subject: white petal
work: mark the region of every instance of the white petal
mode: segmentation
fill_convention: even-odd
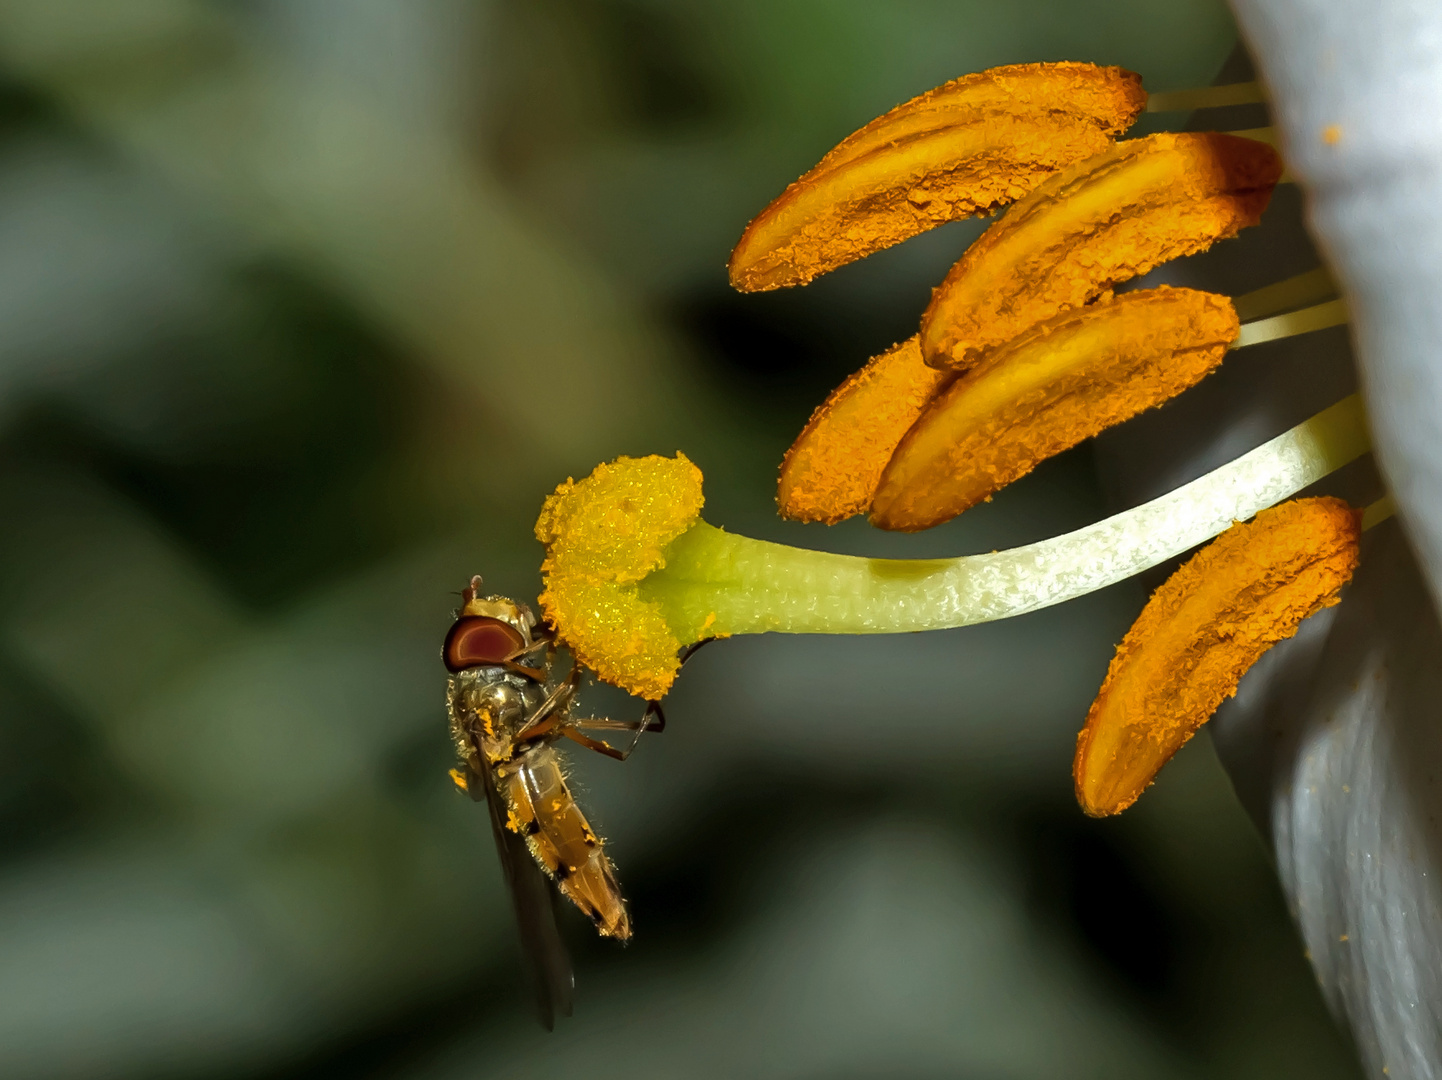
[[[1362,566],[1340,605],[1308,620],[1297,637],[1273,649],[1245,676],[1236,698],[1210,724],[1215,744],[1248,808],[1270,834],[1282,883],[1329,1006],[1348,1021],[1371,1076],[1442,1077],[1442,829],[1442,739],[1438,738],[1442,695],[1442,632],[1406,540],[1394,521],[1367,536]]]
[[[1377,455],[1415,544],[1434,599],[1442,603],[1442,122],[1442,4],[1434,0],[1233,0],[1234,9],[1272,97],[1275,122],[1283,132],[1286,161],[1308,193],[1311,230],[1342,283],[1351,306],[1359,366],[1373,422]]]
[[[1329,1003],[1348,1022],[1371,1076],[1442,1077],[1442,674],[1442,633],[1432,601],[1442,596],[1442,265],[1442,7],[1433,0],[1232,0],[1271,93],[1289,165],[1307,193],[1309,225],[1352,306],[1354,337],[1381,465],[1398,500],[1411,545],[1394,522],[1367,538],[1361,571],[1340,606],[1309,620],[1298,637],[1271,650],[1209,727],[1240,796],[1271,838],[1285,890]],[[1201,460],[1171,460],[1172,471],[1200,469],[1230,440],[1260,423],[1267,434],[1267,414],[1313,392],[1309,380],[1296,380],[1284,396],[1255,373],[1239,372],[1209,389],[1221,424],[1194,448]],[[1143,477],[1125,486],[1146,489]]]

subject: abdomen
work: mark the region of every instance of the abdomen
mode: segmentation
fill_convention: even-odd
[[[629,918],[612,865],[604,852],[602,841],[594,834],[564,780],[557,753],[549,746],[540,746],[523,753],[514,764],[514,771],[501,779],[500,788],[513,814],[509,826],[525,835],[534,858],[549,872],[564,895],[592,919],[601,934],[625,940],[631,936]]]

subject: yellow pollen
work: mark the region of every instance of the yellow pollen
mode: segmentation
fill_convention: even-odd
[[[657,605],[637,595],[636,584],[665,563],[665,548],[697,521],[703,504],[701,471],[682,454],[673,457],[622,458],[599,466],[583,481],[566,480],[545,502],[534,532],[548,551],[542,567],[545,588],[539,600],[547,618],[580,661],[605,680],[647,700],[661,697],[672,683],[679,666],[677,655],[682,645]]]

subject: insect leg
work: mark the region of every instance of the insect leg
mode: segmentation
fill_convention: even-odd
[[[680,666],[684,667],[691,657],[704,646],[716,640],[716,638],[704,638],[686,647],[681,653],[679,659]]]
[[[552,636],[547,635],[538,638],[532,644],[503,661],[503,665],[508,671],[525,676],[539,682],[545,682],[550,672],[556,642]],[[519,663],[520,660],[531,655],[544,646],[546,650],[543,668],[532,668]]]
[[[568,718],[561,726],[560,734],[592,750],[621,761],[626,760],[637,748],[642,734],[647,732],[660,733],[666,729],[666,718],[660,702],[654,699],[647,702],[640,721],[618,721],[607,718]],[[594,739],[582,734],[581,729],[634,731],[635,735],[626,750],[619,750],[603,740]],[[715,639],[704,639],[689,646],[681,653],[680,662],[682,666],[704,645]],[[578,668],[573,660],[572,677],[576,677]]]
[[[563,736],[589,749],[614,759],[623,761],[629,756],[630,750],[624,752],[613,747],[602,740],[594,739],[583,734],[573,726],[567,726],[560,731]]]
[[[527,719],[526,724],[516,737],[517,741],[525,741],[542,733],[558,723],[554,717],[562,716],[579,687],[584,670],[573,661],[571,669],[566,679],[558,685]]]
[[[642,734],[649,730],[659,733],[665,730],[665,716],[659,701],[648,701],[629,748],[624,752],[627,758],[638,746]],[[653,716],[657,718],[654,724],[650,721]]]
[[[647,708],[640,720],[632,722],[610,720],[606,718],[569,719],[561,731],[562,735],[588,748],[618,760],[625,761],[635,750],[642,734],[648,731],[658,733],[664,730],[665,718],[658,702],[647,702]],[[601,740],[584,735],[579,729],[635,731],[635,736],[626,750],[620,750]]]
[[[591,717],[571,719],[571,726],[585,730],[622,731],[632,731],[643,730],[649,732],[659,733],[665,730],[665,718],[659,707],[659,703],[647,703],[656,707],[648,710],[639,721],[624,721],[601,717]]]

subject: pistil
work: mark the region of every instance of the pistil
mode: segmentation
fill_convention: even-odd
[[[657,697],[672,685],[679,648],[705,638],[744,633],[895,633],[956,627],[1000,619],[1051,606],[1110,585],[1175,556],[1309,486],[1369,450],[1360,401],[1354,395],[1213,472],[1150,502],[1068,534],[1009,550],[937,560],[872,559],[806,550],[731,534],[700,520],[700,475],[684,458],[623,459],[580,483],[563,485],[548,502],[537,533],[548,546],[546,591],[541,600],[548,618],[586,663],[605,679],[643,697]]]

